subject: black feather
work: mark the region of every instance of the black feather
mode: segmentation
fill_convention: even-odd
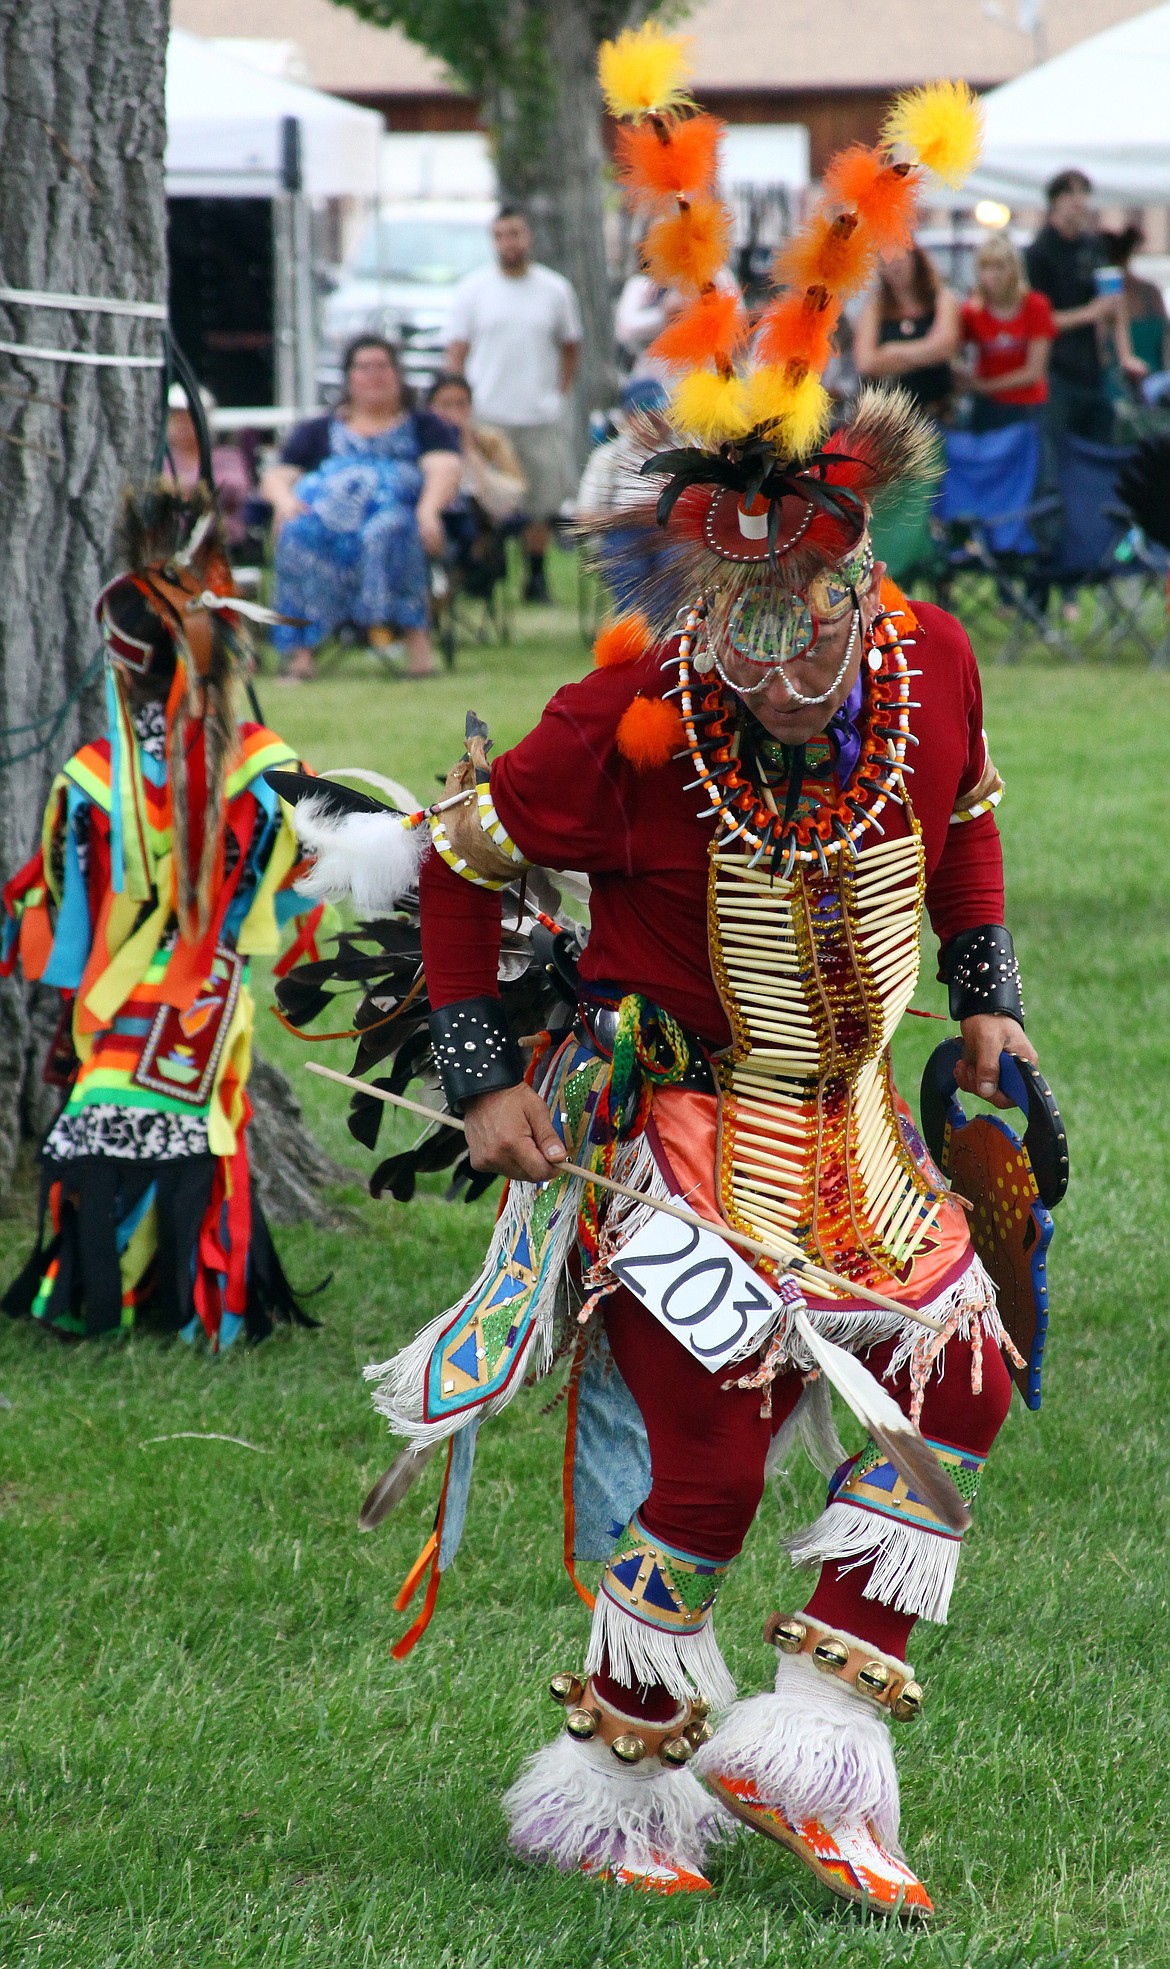
[[[354,812],[375,813],[397,811],[386,803],[348,786],[310,774],[286,769],[270,769],[262,775],[280,798],[294,806],[302,799],[313,798],[322,803],[326,814],[330,818]]]
[[[1170,550],[1170,435],[1162,434],[1144,439],[1123,466],[1116,481],[1116,492],[1137,524],[1149,539]]]

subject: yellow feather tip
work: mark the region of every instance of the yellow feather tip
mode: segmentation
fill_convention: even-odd
[[[801,458],[816,448],[829,423],[830,398],[818,376],[810,370],[794,382],[784,365],[760,365],[749,374],[746,386],[748,418],[751,428],[759,428],[776,437],[790,457]]]
[[[963,183],[975,167],[983,144],[983,110],[979,101],[965,80],[935,82],[897,97],[882,127],[881,140],[888,148],[905,147],[944,184],[954,189]]]
[[[680,108],[692,102],[686,84],[693,70],[688,55],[690,37],[668,35],[652,21],[638,29],[624,29],[615,40],[602,43],[598,52],[598,75],[608,108],[615,117],[640,118],[651,113],[662,113]]]
[[[672,420],[683,431],[701,443],[717,443],[744,435],[752,426],[745,386],[738,376],[725,377],[711,370],[699,369],[682,376],[672,389],[670,403]]]

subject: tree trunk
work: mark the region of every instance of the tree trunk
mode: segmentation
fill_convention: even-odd
[[[7,354],[0,357],[0,502],[5,538],[4,579],[0,586],[0,866],[6,879],[33,852],[50,779],[83,734],[101,722],[100,684],[70,703],[96,647],[92,600],[107,572],[120,486],[149,465],[159,421],[159,370],[62,364]],[[0,0],[0,283],[8,287],[154,303],[165,300],[164,79],[168,8],[160,0]],[[161,354],[161,323],[5,302],[0,303],[0,339],[50,348],[144,355]],[[11,1173],[22,1109],[36,1111],[31,1075],[33,1032],[23,991],[11,980],[0,984],[0,1180]],[[52,715],[68,705],[58,727]]]
[[[602,101],[596,73],[598,34],[583,0],[543,0],[545,60],[542,84],[526,94],[504,87],[486,97],[482,108],[494,135],[502,196],[524,203],[533,224],[535,255],[567,276],[576,291],[582,314],[583,336],[574,407],[574,432],[580,463],[587,448],[588,412],[611,404],[615,388],[613,314],[605,252],[603,187],[606,160],[602,138]]]
[[[269,1222],[281,1224],[310,1222],[319,1226],[337,1226],[339,1213],[322,1199],[320,1191],[356,1182],[354,1174],[333,1161],[317,1145],[302,1123],[302,1110],[287,1076],[275,1065],[254,1055],[247,1089],[254,1113],[248,1134],[252,1183]]]

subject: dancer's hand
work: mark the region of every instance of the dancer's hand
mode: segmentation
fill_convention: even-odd
[[[977,1096],[1000,1108],[1009,1108],[1015,1104],[999,1090],[999,1061],[1002,1050],[1033,1063],[1038,1064],[1037,1053],[1019,1023],[1011,1017],[995,1014],[971,1015],[960,1022],[965,1054],[955,1067],[955,1084],[963,1091]]]
[[[555,1130],[546,1103],[524,1082],[515,1086],[483,1094],[467,1103],[464,1115],[470,1159],[474,1170],[540,1183],[558,1175],[558,1165],[566,1161],[566,1151]]]

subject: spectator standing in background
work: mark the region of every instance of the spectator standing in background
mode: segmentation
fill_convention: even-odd
[[[962,338],[974,351],[974,368],[961,379],[974,396],[970,428],[977,433],[1022,421],[1039,422],[1048,395],[1047,374],[1050,349],[1057,330],[1048,297],[1029,289],[1020,252],[1005,235],[993,235],[981,243],[976,258],[976,289],[961,307]]]
[[[874,292],[866,299],[854,328],[853,359],[859,378],[902,385],[925,412],[939,419],[949,412],[954,386],[951,364],[961,342],[959,305],[924,249],[918,245],[884,263]]]
[[[1141,226],[1130,224],[1117,234],[1105,233],[1102,237],[1108,263],[1121,268],[1123,276],[1122,300],[1132,351],[1150,372],[1159,373],[1166,369],[1166,346],[1167,310],[1161,289],[1153,282],[1136,274],[1131,267],[1132,256],[1146,243]]]
[[[451,315],[447,367],[470,381],[477,418],[502,429],[518,456],[528,487],[524,541],[529,567],[524,599],[542,603],[549,599],[545,566],[550,524],[573,489],[574,476],[563,412],[576,372],[582,333],[577,297],[567,279],[531,258],[531,232],[524,214],[515,206],[504,205],[492,229],[497,263],[468,274],[457,289]]]
[[[1071,168],[1053,177],[1046,189],[1047,221],[1025,252],[1030,285],[1051,302],[1057,332],[1049,360],[1049,428],[1055,446],[1067,432],[1102,444],[1112,441],[1113,412],[1105,387],[1099,330],[1112,328],[1122,373],[1140,379],[1147,367],[1134,356],[1127,329],[1120,281],[1115,292],[1099,291],[1099,273],[1107,259],[1103,243],[1094,226],[1089,200],[1092,188],[1087,175]]]

